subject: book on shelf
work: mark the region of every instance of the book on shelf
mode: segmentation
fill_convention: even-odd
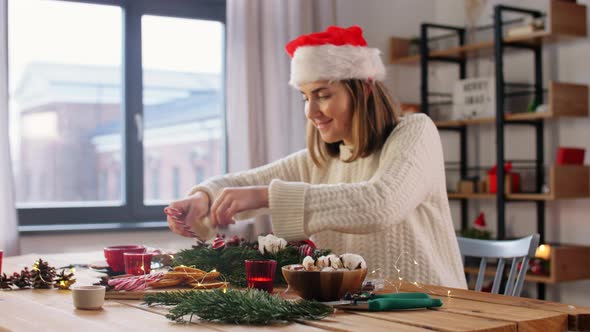
[[[512,37],[529,35],[535,32],[543,31],[544,29],[543,27],[539,27],[529,24],[530,25],[526,25],[512,28],[507,31],[507,37]]]

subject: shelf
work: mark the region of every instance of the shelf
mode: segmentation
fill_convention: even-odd
[[[532,43],[553,42],[574,37],[586,37],[587,33],[586,12],[586,6],[570,2],[550,0],[548,31],[540,31],[525,35],[509,37],[504,38],[504,43]],[[466,56],[484,56],[493,52],[494,46],[494,41],[486,41],[432,52],[428,55],[432,57],[453,57],[462,58]],[[420,55],[405,56],[409,47],[409,39],[405,39],[396,37],[392,37],[391,42],[390,63],[402,65],[417,64],[420,62]],[[403,45],[405,41],[408,45]]]
[[[569,199],[590,198],[590,166],[576,165],[555,165],[549,168],[549,181],[548,185],[551,190],[549,193],[510,193],[505,195],[505,198],[510,201],[542,201],[564,199]],[[449,199],[496,199],[496,193],[473,193],[469,194],[461,193],[453,193],[451,192],[447,194]]]
[[[558,199],[553,195],[544,193],[540,194],[536,193],[512,193],[512,194],[505,195],[508,200],[521,201],[536,201],[553,200]]]
[[[429,56],[434,58],[439,57],[452,57],[461,58],[472,55],[486,55],[492,52],[494,47],[494,41],[487,41],[478,43],[470,44],[437,51],[430,52]],[[537,43],[544,39],[551,40],[555,39],[556,36],[544,31],[540,31],[528,35],[513,37],[508,37],[503,40],[506,42],[526,42]],[[393,57],[390,62],[392,64],[398,64],[409,65],[418,64],[420,61],[420,55],[411,55],[413,56],[399,57]]]
[[[447,194],[449,199],[492,199],[496,197],[496,195],[492,193],[474,193],[470,194],[456,193],[449,193]]]
[[[504,119],[507,123],[523,121],[538,121],[548,119],[571,117],[587,117],[589,114],[589,87],[586,85],[550,81],[549,85],[547,102],[548,106],[548,111],[544,112],[529,112],[506,114]],[[451,128],[459,128],[465,126],[472,125],[489,124],[495,122],[495,117],[487,118],[456,120],[450,120],[434,121],[435,125],[440,129]]]
[[[535,275],[527,272],[525,281],[552,284],[562,282],[590,279],[590,247],[574,245],[563,245],[551,245],[551,254],[549,271],[549,275]],[[477,274],[480,268],[476,267],[466,266],[464,271],[469,274]],[[489,266],[486,270],[485,276],[495,276],[495,266]],[[509,273],[509,267],[505,267],[505,272]]]
[[[438,128],[457,128],[469,125],[489,124],[495,122],[495,118],[479,118],[477,119],[452,120],[433,121]]]
[[[552,166],[550,170],[549,184],[551,199],[582,198],[586,198],[590,197],[590,167],[588,166],[566,165]]]
[[[554,200],[557,198],[550,194],[524,193],[514,193],[505,195],[506,200],[521,201],[527,201],[550,200]],[[448,193],[448,200],[469,199],[496,199],[496,193],[476,193],[472,194],[454,193]]]

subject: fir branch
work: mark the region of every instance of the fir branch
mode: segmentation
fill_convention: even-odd
[[[159,293],[146,295],[144,299],[148,305],[173,305],[166,317],[175,321],[183,321],[183,317],[197,315],[201,320],[239,324],[264,325],[275,322],[291,322],[298,319],[317,320],[324,318],[333,312],[332,308],[318,302],[305,300],[293,301],[286,300],[276,295],[272,295],[256,289],[250,289],[243,291],[238,290],[188,291]]]

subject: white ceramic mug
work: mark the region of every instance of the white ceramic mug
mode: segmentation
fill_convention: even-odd
[[[92,286],[76,286],[72,288],[72,292],[73,304],[77,309],[92,310],[100,309],[103,305],[105,296],[106,288],[105,286],[94,285]]]

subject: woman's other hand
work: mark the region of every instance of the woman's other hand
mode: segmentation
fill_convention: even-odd
[[[209,211],[209,198],[206,193],[199,191],[198,192],[181,200],[171,202],[164,210],[167,216],[167,221],[170,229],[175,233],[187,237],[196,237],[202,240],[207,240],[207,238],[210,234],[210,227],[201,223]]]
[[[209,217],[213,226],[224,226],[235,223],[233,218],[237,213],[245,211],[268,207],[268,186],[252,186],[250,187],[235,187],[225,188],[216,200],[214,201],[210,211]]]

